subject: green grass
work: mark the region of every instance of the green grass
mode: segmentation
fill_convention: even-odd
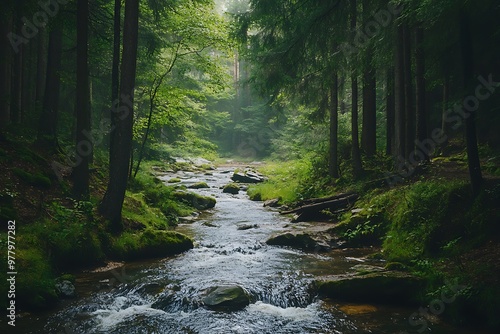
[[[457,212],[465,213],[466,209],[468,187],[465,182],[438,180],[420,181],[408,186],[402,187],[391,198],[388,204],[394,206],[389,218],[391,225],[384,242],[384,249],[388,258],[395,261],[407,262],[420,257],[436,255],[449,241],[453,240],[460,231],[460,226],[466,222],[457,217]]]
[[[252,200],[267,200],[277,198],[281,198],[282,203],[291,203],[308,197],[312,194],[320,196],[328,191],[325,187],[321,192],[317,190],[318,184],[311,178],[312,170],[312,164],[307,159],[283,162],[270,162],[259,168],[259,171],[265,175],[270,177],[269,181],[259,184],[251,185],[248,190],[248,194]]]
[[[133,193],[127,190],[122,213],[122,217],[127,220],[133,221],[144,228],[148,227],[161,230],[168,229],[170,226],[175,225],[175,219],[168,219],[160,209],[147,205],[143,193]]]

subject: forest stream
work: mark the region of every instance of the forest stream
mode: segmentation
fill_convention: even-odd
[[[217,197],[217,203],[215,208],[196,217],[193,221],[181,223],[177,230],[195,239],[195,248],[178,256],[159,260],[131,263],[110,272],[79,274],[76,285],[81,297],[66,302],[58,311],[45,315],[28,315],[19,320],[19,329],[26,333],[188,333],[211,334],[236,333],[418,333],[419,327],[411,327],[407,318],[419,308],[339,303],[335,301],[318,299],[313,283],[317,276],[348,272],[356,264],[384,265],[366,258],[374,249],[336,250],[326,253],[308,253],[284,247],[269,246],[264,242],[272,235],[305,225],[291,225],[289,217],[282,216],[274,209],[264,208],[261,202],[251,202],[243,190],[238,195],[224,194],[220,187],[229,183],[234,167],[220,167],[210,173],[179,172],[163,175],[162,180],[178,177],[185,186],[202,181],[207,182],[210,188],[194,190],[200,194]],[[204,293],[209,288],[224,285],[240,285],[250,294],[250,305],[238,311],[228,312],[208,310],[202,303]],[[426,333],[478,333],[459,329],[436,321],[429,325]]]

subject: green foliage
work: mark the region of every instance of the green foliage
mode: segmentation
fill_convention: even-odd
[[[14,198],[18,195],[7,188],[3,188],[0,193],[0,222],[6,222],[9,220],[14,220],[17,218],[17,214],[16,210],[13,206]]]
[[[63,205],[59,202],[54,202],[50,203],[47,209],[50,218],[33,224],[25,233],[32,236],[34,241],[34,246],[40,246],[48,252],[50,259],[57,269],[71,268],[76,265],[81,266],[87,266],[94,265],[103,260],[104,256],[102,248],[102,242],[106,240],[106,235],[101,225],[94,219],[93,212],[93,204],[89,202],[83,202],[73,201],[73,208],[69,208]]]
[[[18,238],[16,244],[15,259],[16,257],[16,269],[18,273],[16,277],[16,305],[31,309],[43,309],[49,305],[53,305],[57,301],[57,296],[54,287],[54,283],[52,270],[50,262],[44,252],[39,248],[30,247],[22,242],[26,238],[20,238],[18,232]],[[0,257],[4,263],[7,263],[7,233],[0,233]],[[0,290],[6,293],[9,289],[8,283],[5,270],[0,275]],[[4,306],[7,300],[5,297],[1,305]]]
[[[191,239],[184,235],[173,231],[160,231],[149,229],[137,233],[125,232],[112,242],[111,251],[116,258],[129,260],[133,260],[158,257],[163,257],[181,253],[189,249],[193,248],[193,243]]]
[[[132,226],[136,229],[141,229],[149,227],[161,230],[164,230],[175,224],[175,219],[168,219],[160,209],[147,205],[147,204],[142,193],[134,193],[127,191],[123,206],[122,215],[124,220],[132,222]]]
[[[214,158],[217,146],[206,139],[225,127],[229,119],[229,113],[217,110],[208,111],[209,103],[213,104],[220,99],[225,99],[228,94],[227,90],[230,86],[230,77],[225,69],[229,47],[227,36],[227,24],[213,9],[210,1],[182,1],[171,5],[174,10],[156,11],[143,4],[141,10],[141,22],[142,44],[139,49],[138,76],[137,81],[138,99],[137,120],[134,126],[135,151],[138,151],[149,125],[150,131],[146,145],[146,157],[158,159],[165,157],[190,155]],[[152,116],[149,124],[149,112]]]
[[[389,200],[388,204],[391,209],[389,217],[392,224],[384,242],[384,248],[388,258],[401,261],[408,261],[422,256],[435,254],[442,245],[450,242],[449,236],[453,236],[456,229],[450,224],[453,219],[453,211],[463,204],[457,197],[467,194],[466,185],[462,182],[456,182],[441,180],[425,181],[419,181],[412,185],[399,188]]]
[[[312,197],[311,195],[319,196],[326,195],[330,189],[325,184],[327,181],[323,178],[314,179],[313,172],[313,167],[310,160],[306,159],[284,162],[268,163],[263,167],[258,170],[265,175],[269,175],[270,179],[263,183],[252,185],[248,188],[248,195],[254,200],[259,199],[265,201],[269,199],[282,198],[283,203],[292,203],[307,198]]]
[[[12,170],[14,174],[24,181],[33,186],[41,188],[50,188],[52,184],[51,180],[46,176],[39,172],[32,174],[21,169],[16,167],[15,166]]]
[[[35,249],[19,249],[16,253],[16,262],[18,273],[16,283],[16,296],[21,303],[26,303],[28,307],[42,309],[51,304],[54,304],[57,299],[57,296],[52,283],[54,283],[50,265],[43,253],[39,250]]]

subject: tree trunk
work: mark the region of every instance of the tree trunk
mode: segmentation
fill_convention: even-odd
[[[400,25],[397,30],[397,37],[395,57],[395,127],[394,136],[395,138],[393,152],[396,159],[403,159],[406,157],[405,147],[405,141],[406,137],[405,132],[405,95],[404,82],[405,84],[404,75],[404,50],[403,43],[404,45],[403,29]],[[396,160],[396,165],[399,162]]]
[[[370,64],[372,52],[369,52],[369,59],[365,65],[365,71],[363,77],[363,113],[362,136],[361,142],[363,150],[368,157],[373,156],[376,152],[376,82],[375,71]]]
[[[363,67],[363,86],[362,90],[363,98],[363,118],[361,140],[361,146],[363,150],[368,157],[375,155],[376,151],[376,72],[374,66],[372,66],[373,52],[373,45],[368,45],[365,55]],[[369,0],[363,0],[362,4],[363,6],[363,11],[362,15],[363,19],[363,24],[367,24],[372,19],[369,6]]]
[[[11,67],[12,69],[11,58],[12,48],[6,35],[11,31],[12,21],[10,17],[4,21],[5,20],[0,20],[0,130],[10,123],[10,102],[11,80]]]
[[[352,101],[351,129],[352,141],[352,153],[353,173],[355,178],[360,176],[363,171],[361,155],[359,143],[359,119],[358,114],[359,102],[358,79],[354,66],[356,66],[356,59],[355,55],[352,55],[353,59],[353,67],[351,71],[351,79]],[[350,8],[350,26],[352,35],[352,39],[354,39],[357,25],[357,0],[352,0]]]
[[[25,43],[18,46],[18,51],[14,53],[13,58],[12,82],[11,87],[11,121],[16,124],[20,124],[22,120],[22,107],[23,68],[23,62],[24,50],[26,47]],[[22,9],[18,8],[17,18],[18,24],[16,31],[20,32],[23,25],[21,19],[21,10]]]
[[[119,100],[120,69],[119,70],[120,62],[121,32],[121,0],[115,0],[114,5],[114,22],[113,45],[113,57],[112,62],[111,85],[111,105],[114,106]],[[113,146],[110,141],[114,138],[107,133],[105,139],[106,146],[110,149],[110,156],[112,156],[114,152],[111,152]],[[112,117],[111,108],[106,110],[105,118],[109,121]]]
[[[465,121],[465,131],[467,147],[468,165],[473,196],[478,195],[482,187],[483,182],[478,149],[476,127],[476,110],[469,111],[470,115]],[[462,9],[460,13],[460,35],[461,49],[463,64],[464,88],[468,91],[473,89],[474,69],[474,57],[472,45],[473,45],[468,14]]]
[[[450,93],[450,78],[448,74],[445,74],[445,77],[443,81],[443,89],[442,96],[443,94],[442,106],[442,110],[441,129],[444,135],[445,134],[449,131],[448,130],[446,119],[446,113],[448,109],[449,105]]]
[[[45,82],[47,66],[47,57],[46,32],[44,28],[41,28],[38,35],[37,54],[36,80],[35,97],[35,107],[36,111],[41,110],[43,95],[45,88]]]
[[[394,72],[394,68],[390,68],[387,72],[386,95],[386,131],[386,155],[390,156],[393,154],[395,137],[394,138],[395,122],[395,107],[394,80],[395,76]]]
[[[28,49],[23,60],[23,66],[24,70],[23,77],[23,101],[22,103],[24,111],[24,120],[30,119],[34,115],[36,98],[35,97],[36,93],[37,67],[36,69],[37,61],[37,42],[32,44],[28,45]]]
[[[89,195],[89,160],[92,155],[93,145],[90,139],[90,102],[89,79],[88,52],[88,30],[89,8],[88,0],[78,0],[77,5],[77,65],[76,73],[77,77],[76,88],[76,116],[77,120],[76,129],[76,154],[78,157],[73,173],[74,178],[73,191],[74,196],[78,199],[88,199]]]
[[[410,153],[412,153],[415,149],[415,141],[416,137],[415,132],[415,115],[413,103],[413,85],[412,66],[411,43],[411,32],[407,23],[403,24],[404,44],[404,78],[405,100],[405,118],[406,122],[405,129],[406,127],[405,151],[406,155],[403,157],[408,158]]]
[[[428,137],[427,128],[426,93],[425,70],[425,57],[423,44],[424,40],[424,33],[423,28],[417,27],[415,31],[415,61],[416,83],[416,118],[417,140],[421,143],[425,141]],[[425,161],[429,161],[429,156],[430,152],[423,152]]]
[[[121,220],[121,212],[125,195],[130,164],[130,158],[132,138],[134,89],[135,83],[137,55],[138,33],[139,0],[125,0],[125,7],[122,60],[121,68],[120,93],[120,98],[119,107],[112,111],[112,125],[114,130],[111,133],[112,141],[111,139],[110,172],[110,177],[106,193],[100,206],[100,211],[110,222],[112,231],[119,232],[123,228]]]
[[[42,111],[40,116],[37,141],[51,150],[57,148],[57,116],[59,104],[60,73],[62,50],[62,42],[63,32],[62,27],[55,27],[53,31],[50,32],[49,39],[47,65],[45,91],[43,102]]]
[[[338,97],[338,75],[336,71],[332,77],[332,83],[330,89],[330,137],[329,160],[329,176],[332,178],[339,178],[338,167],[338,104],[339,106]]]
[[[359,107],[358,98],[358,80],[356,75],[353,70],[351,83],[352,95],[352,116],[351,121],[352,143],[352,156],[354,176],[359,177],[363,173],[363,169],[360,149],[359,144],[358,105]]]

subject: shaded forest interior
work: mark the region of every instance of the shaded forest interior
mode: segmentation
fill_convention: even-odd
[[[265,159],[269,181],[249,188],[250,198],[262,200],[276,199],[292,213],[329,209],[322,217],[343,225],[338,232],[349,242],[381,246],[387,259],[421,271],[422,259],[432,258],[436,265],[426,267],[427,276],[456,277],[460,274],[439,262],[441,258],[472,265],[470,281],[500,274],[494,259],[499,253],[500,207],[500,2],[493,0],[470,1],[364,0],[146,0],[2,0],[0,7],[0,165],[3,174],[0,186],[2,241],[7,238],[7,221],[15,219],[19,225],[20,258],[25,258],[25,268],[41,263],[21,284],[26,291],[21,298],[27,308],[43,308],[57,300],[53,287],[54,278],[73,266],[94,266],[111,258],[137,259],[127,244],[140,253],[149,246],[165,247],[156,236],[168,233],[181,252],[186,249],[186,239],[172,230],[181,217],[198,210],[192,203],[210,200],[180,198],[173,188],[159,185],[152,175],[154,165],[177,169],[175,158],[202,157],[216,163],[230,159],[248,162]],[[494,317],[500,295],[497,279],[464,299],[486,327],[499,328],[500,321]],[[358,215],[333,210],[332,203],[317,205],[307,199],[332,196],[342,192],[357,198]],[[491,271],[472,266],[482,253]],[[437,291],[438,278],[427,289]],[[478,306],[485,300],[490,312]],[[405,193],[406,204],[398,200]],[[399,230],[393,220],[400,220]]]

